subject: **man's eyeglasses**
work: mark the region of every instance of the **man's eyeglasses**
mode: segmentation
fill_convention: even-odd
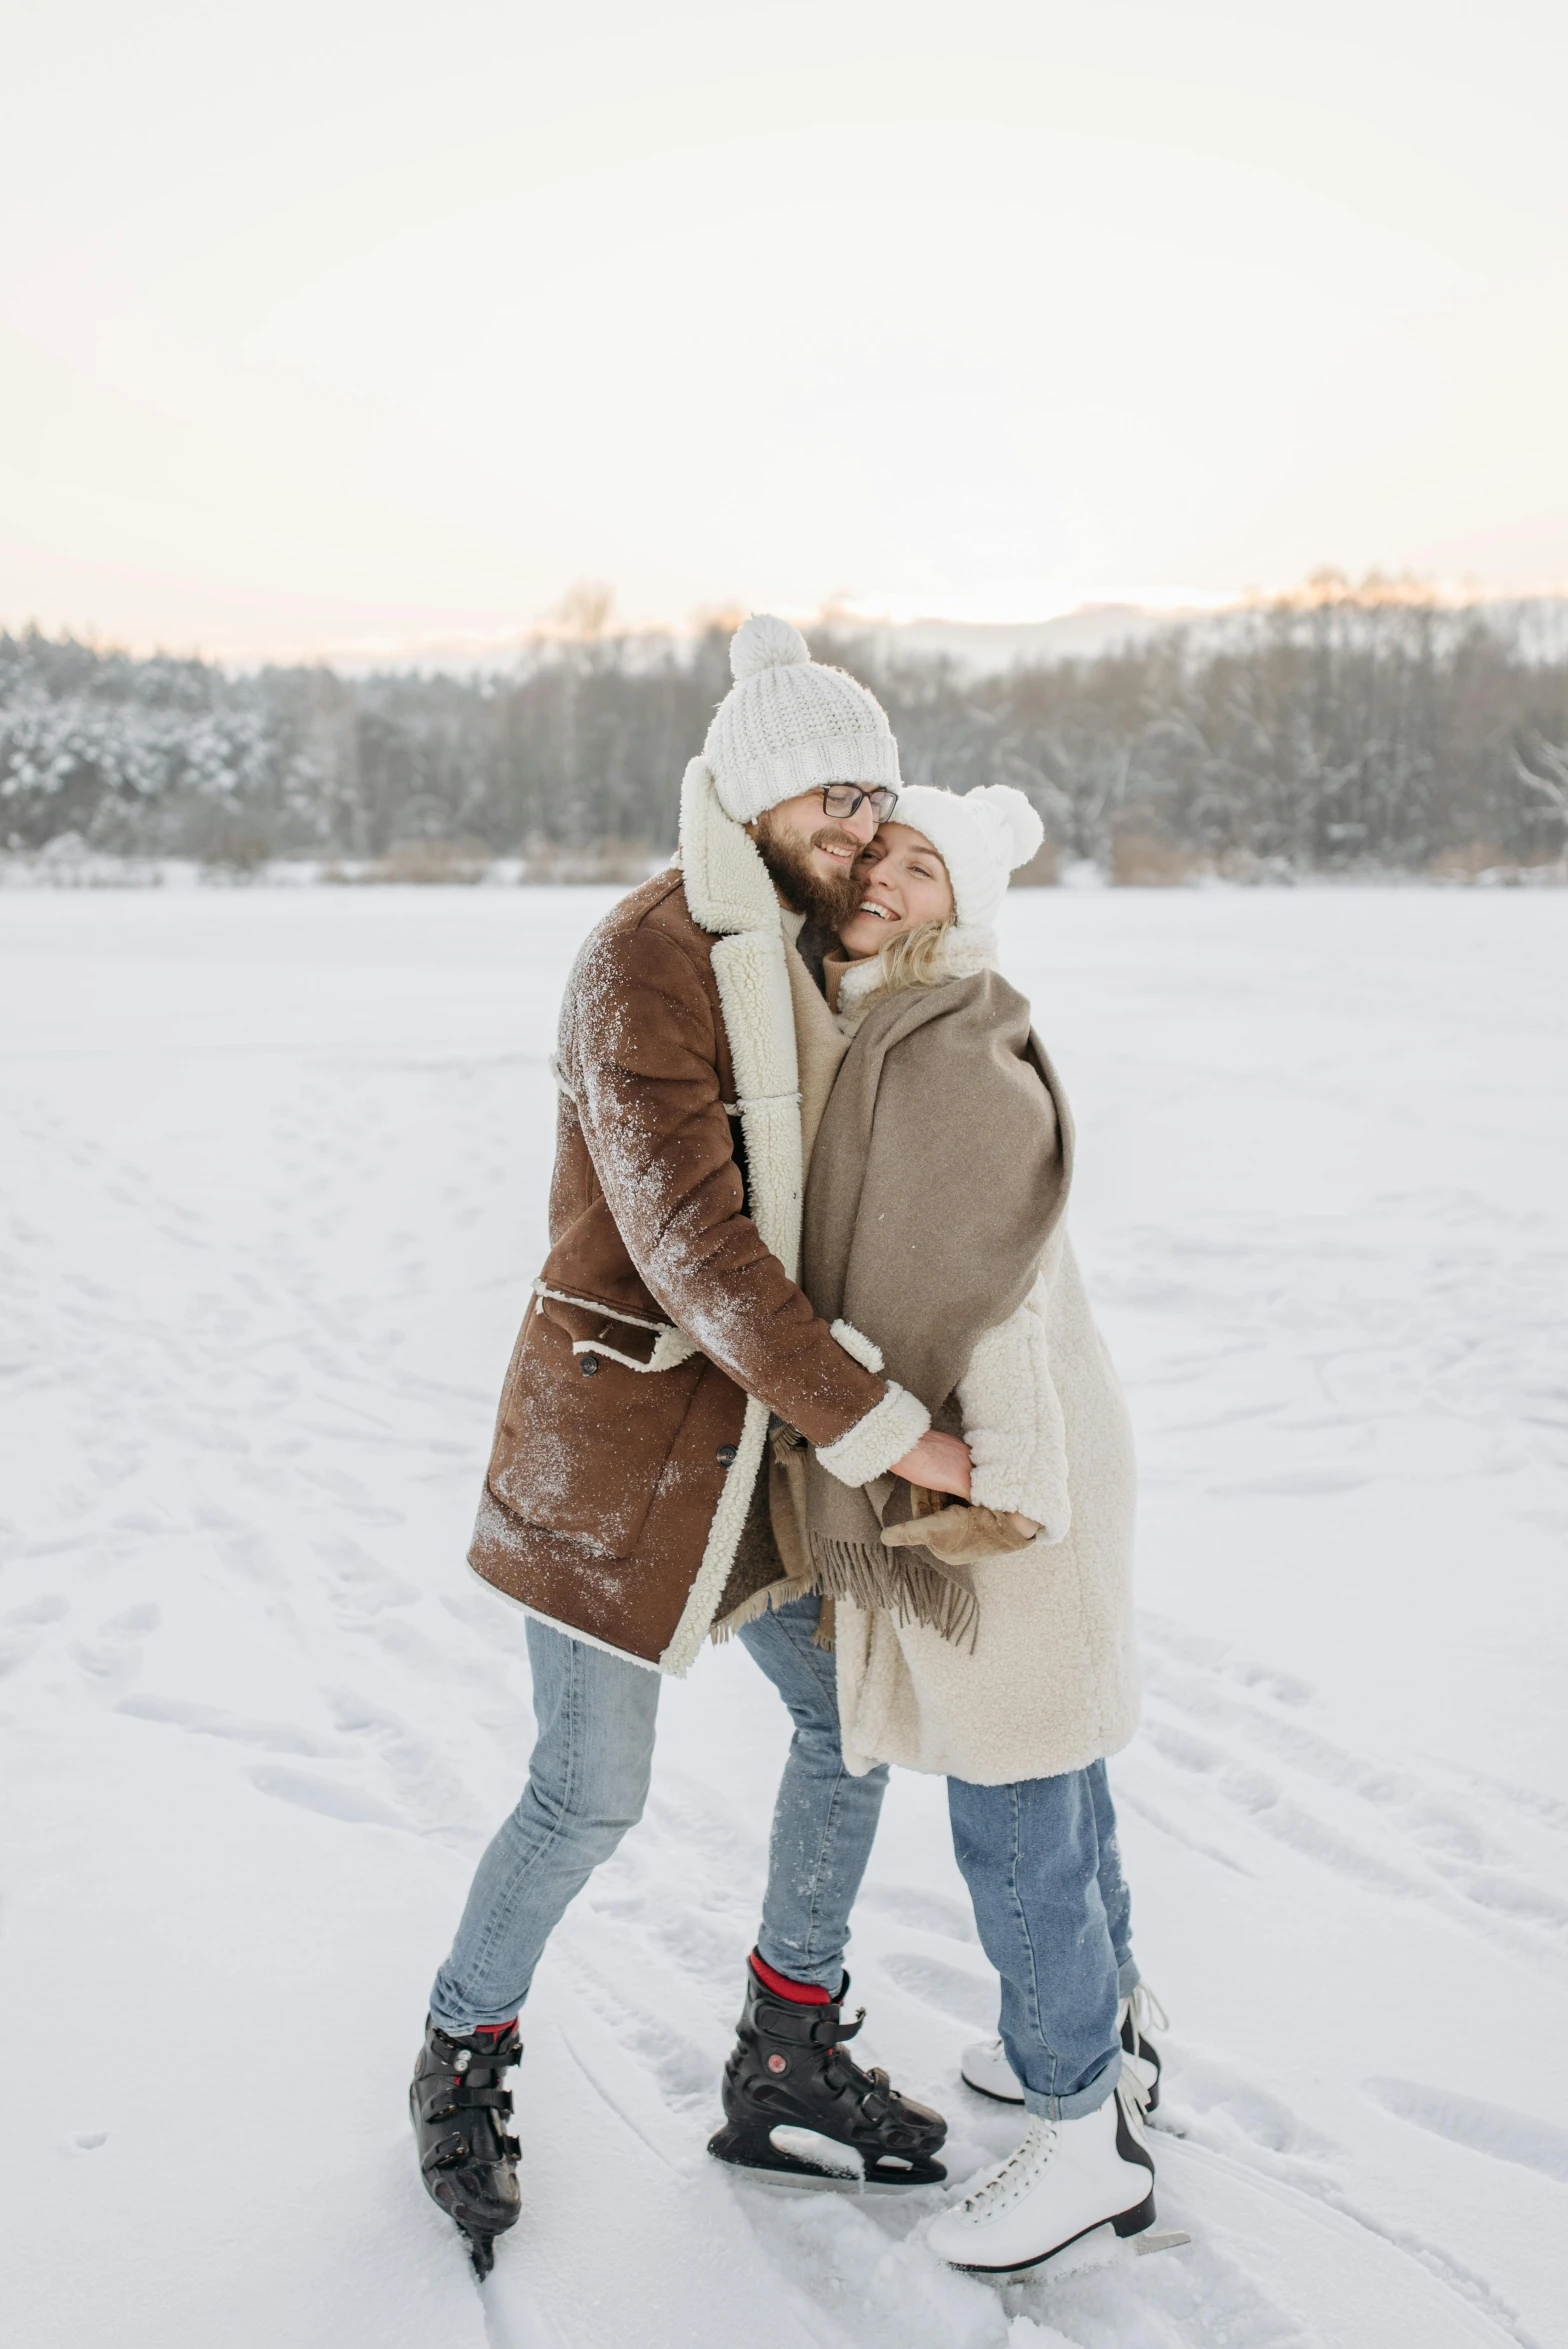
[[[834,783],[821,787],[824,813],[831,818],[841,819],[855,816],[863,803],[869,803],[878,824],[890,820],[898,801],[898,792],[888,787],[863,788],[847,783]]]

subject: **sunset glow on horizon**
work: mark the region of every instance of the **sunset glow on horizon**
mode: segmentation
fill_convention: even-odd
[[[900,0],[812,1],[783,17],[687,0],[655,13],[615,0],[594,14],[466,0],[444,7],[282,0],[262,17],[165,0],[131,10],[87,0],[69,14],[11,11],[0,181],[9,275],[0,410],[0,622],[246,658],[516,637],[585,579],[609,583],[620,624],[682,626],[703,609],[1024,623],[1107,602],[1205,610],[1333,565],[1503,593],[1568,589],[1567,190],[1558,160],[1565,20],[1542,0],[1508,0],[1487,12],[1335,0],[1302,17],[1221,0],[1111,0],[1095,11],[991,0],[961,13]]]

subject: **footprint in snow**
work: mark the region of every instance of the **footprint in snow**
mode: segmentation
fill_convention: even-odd
[[[1568,2185],[1568,2129],[1482,2100],[1394,2078],[1368,2078],[1363,2084],[1366,2095],[1395,2117],[1473,2151],[1529,2169]]]
[[[612,1892],[586,1905],[584,1914],[604,1923],[612,1935],[618,1928],[629,1927],[623,1946],[640,1950],[655,1949],[672,1962],[677,1973],[686,1978],[703,1982],[725,1996],[733,1994],[754,1920],[751,1904],[737,1905],[733,1921],[660,1905],[660,1890],[652,1888]]]
[[[1137,1816],[1155,1831],[1187,1850],[1225,1868],[1230,1873],[1246,1877],[1255,1873],[1233,1855],[1193,1834],[1186,1826],[1179,1824],[1157,1805],[1128,1783],[1128,1765],[1124,1762],[1118,1777],[1117,1800],[1122,1809]]]
[[[404,1833],[417,1832],[404,1817],[377,1798],[356,1787],[335,1783],[317,1775],[280,1766],[263,1765],[250,1771],[251,1781],[261,1793],[343,1823],[357,1825],[372,1824],[394,1828]]]
[[[1283,1704],[1300,1706],[1313,1702],[1316,1693],[1311,1684],[1294,1675],[1267,1666],[1238,1662],[1227,1667],[1230,1677],[1249,1689],[1258,1689]]]
[[[1519,1786],[1509,1781],[1457,1765],[1448,1765],[1464,1780],[1535,1824],[1541,1824],[1559,1832],[1568,1833],[1568,1804],[1537,1789]]]
[[[467,1849],[485,1822],[440,1746],[411,1729],[399,1715],[373,1704],[352,1690],[325,1691],[339,1732],[374,1748],[378,1760],[389,1778],[400,1824],[412,1830]]]
[[[30,1636],[22,1634],[0,1639],[0,1679],[4,1679],[22,1668],[30,1659],[39,1644],[39,1635],[36,1631]]]
[[[101,1625],[96,1640],[74,1642],[68,1652],[84,1673],[109,1687],[124,1686],[140,1667],[140,1640],[159,1627],[163,1613],[155,1603],[147,1602],[130,1607]]]
[[[12,1609],[0,1620],[7,1628],[8,1635],[0,1635],[0,1680],[24,1667],[41,1646],[47,1626],[69,1613],[69,1605],[63,1598],[46,1596]]]
[[[970,1944],[978,1940],[972,1912],[960,1901],[942,1893],[913,1886],[867,1883],[860,1893],[858,1906],[890,1916],[901,1925]]]
[[[1323,2161],[1338,2153],[1338,2147],[1294,2112],[1284,2101],[1218,2058],[1186,2052],[1173,2042],[1167,2053],[1159,2120],[1174,2133],[1229,2152],[1257,2148],[1267,2154]]]
[[[653,2082],[663,2103],[682,2112],[695,2103],[715,2103],[724,2049],[704,2046],[673,2028],[666,2019],[629,1999],[625,1986],[579,1955],[574,1971],[574,1991],[579,2001],[598,2019],[643,2075]]]
[[[1496,1869],[1479,1872],[1466,1881],[1454,1880],[1466,1899],[1482,1908],[1530,1924],[1543,1925],[1558,1931],[1568,1928],[1568,1903],[1549,1891],[1514,1874]]]
[[[1412,1775],[1366,1761],[1311,1730],[1231,1700],[1208,1698],[1154,1663],[1151,1680],[1166,1701],[1199,1717],[1237,1727],[1280,1759],[1327,1787],[1351,1792],[1416,1847],[1410,1856],[1437,1870],[1448,1885],[1473,1906],[1521,1923],[1559,1930],[1568,1925],[1568,1904],[1509,1865],[1515,1856],[1505,1840],[1452,1799],[1437,1794]],[[1268,1832],[1346,1873],[1404,1892],[1433,1892],[1321,1824],[1294,1805],[1278,1801],[1280,1791],[1265,1774],[1226,1769],[1226,1750],[1164,1722],[1150,1725],[1150,1743],[1179,1767],[1216,1775],[1222,1792],[1255,1815]],[[1550,1798],[1530,1798],[1500,1785],[1496,1790],[1515,1797],[1519,1808],[1551,1820]]]
[[[1240,1731],[1283,1760],[1332,1787],[1350,1789],[1369,1801],[1388,1804],[1414,1799],[1422,1792],[1420,1782],[1407,1774],[1365,1761],[1295,1720],[1282,1719],[1247,1702],[1216,1691],[1190,1673],[1174,1673],[1154,1657],[1148,1669],[1148,1686],[1160,1699],[1193,1718],[1212,1726]]]
[[[1324,1465],[1300,1470],[1284,1469],[1254,1477],[1231,1480],[1212,1488],[1219,1494],[1270,1494],[1295,1497],[1305,1497],[1351,1491],[1373,1482],[1372,1472]]]
[[[382,1610],[410,1605],[420,1596],[417,1586],[389,1570],[352,1538],[313,1545],[314,1553],[329,1570],[333,1613],[348,1627],[356,1627]]]
[[[114,1709],[124,1715],[260,1748],[266,1751],[320,1758],[329,1758],[333,1749],[320,1739],[286,1724],[252,1721],[229,1715],[218,1708],[191,1701],[133,1693],[120,1699]]]
[[[995,2031],[998,1991],[995,1976],[979,1976],[920,1953],[893,1952],[880,1958],[880,1970],[900,1988],[958,2022],[989,2033]]]

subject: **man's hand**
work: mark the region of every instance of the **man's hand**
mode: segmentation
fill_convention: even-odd
[[[929,1430],[909,1452],[893,1464],[890,1473],[924,1489],[951,1494],[968,1501],[971,1490],[971,1457],[967,1447],[959,1438]]]

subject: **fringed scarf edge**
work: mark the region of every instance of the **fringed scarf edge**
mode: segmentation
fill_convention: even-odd
[[[948,1642],[973,1654],[978,1632],[978,1602],[973,1590],[935,1566],[901,1552],[896,1557],[884,1550],[875,1553],[868,1544],[811,1533],[810,1546],[823,1592],[868,1611],[885,1611],[903,1623],[915,1623],[931,1629]]]

